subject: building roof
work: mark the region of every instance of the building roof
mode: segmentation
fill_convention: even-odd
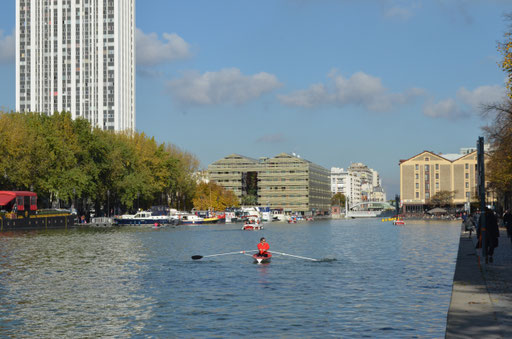
[[[402,159],[399,161],[399,165],[400,165],[405,162],[409,161],[425,153],[427,153],[437,157],[439,157],[450,162],[454,162],[460,159],[476,153],[476,151],[466,154],[437,154],[433,152],[425,150],[425,151],[419,153],[407,159]]]
[[[453,161],[454,161],[464,156],[463,154],[458,154],[453,153],[449,154],[440,154],[438,155],[448,160]]]
[[[242,155],[238,154],[231,154],[210,164],[211,165],[221,164],[227,160],[234,159],[243,159],[253,163],[259,163],[259,160]]]

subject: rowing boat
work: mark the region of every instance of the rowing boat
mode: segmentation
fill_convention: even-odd
[[[269,252],[267,252],[267,256],[260,256],[258,253],[253,255],[252,257],[254,258],[255,263],[261,264],[264,263],[270,263],[272,256],[273,255]]]
[[[244,224],[242,228],[242,230],[259,230],[263,229],[263,226],[259,225],[249,224]]]

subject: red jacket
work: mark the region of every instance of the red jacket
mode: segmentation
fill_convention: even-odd
[[[265,242],[266,243],[261,243],[260,241],[257,246],[260,253],[261,254],[265,253],[268,249],[269,251],[269,244]]]

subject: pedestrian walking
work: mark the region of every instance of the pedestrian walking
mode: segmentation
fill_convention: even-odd
[[[475,226],[474,219],[472,215],[468,215],[464,220],[463,222],[465,229],[466,232],[469,232],[469,238],[471,238],[472,233],[475,228]]]
[[[486,254],[485,263],[493,263],[493,258],[494,250],[499,244],[498,240],[499,236],[499,230],[496,216],[494,214],[489,208],[485,208],[485,212],[481,213],[479,224],[477,230],[477,237],[479,240],[479,245],[482,246],[482,245],[486,247]],[[486,235],[484,244],[482,244],[480,238],[482,225],[486,227]],[[484,214],[485,216],[485,225],[483,225],[481,219]]]

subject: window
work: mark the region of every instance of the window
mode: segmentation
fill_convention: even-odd
[[[419,199],[419,192],[416,192],[416,199]]]
[[[425,157],[425,161],[429,161],[429,157]]]
[[[469,173],[465,173],[465,178],[468,179],[469,179]]]
[[[469,188],[469,182],[466,182],[465,185],[466,188]]]
[[[439,190],[439,182],[436,182],[436,189]]]
[[[466,192],[466,197],[469,201],[470,197],[470,192]]]
[[[466,162],[465,167],[466,170],[469,169],[469,164],[467,163]]]
[[[417,172],[415,176],[416,176],[416,179],[419,179],[419,174]]]
[[[425,193],[425,198],[428,199],[430,198],[430,194],[428,193],[429,192]]]
[[[439,170],[439,164],[435,164],[435,169],[438,170]]]
[[[428,172],[429,170],[429,165],[425,165],[425,171]]]
[[[436,179],[439,179],[439,173],[436,173],[435,176]]]
[[[415,166],[416,171],[417,170],[419,170],[419,166],[417,163]]]
[[[419,189],[419,183],[416,183],[416,189]]]

